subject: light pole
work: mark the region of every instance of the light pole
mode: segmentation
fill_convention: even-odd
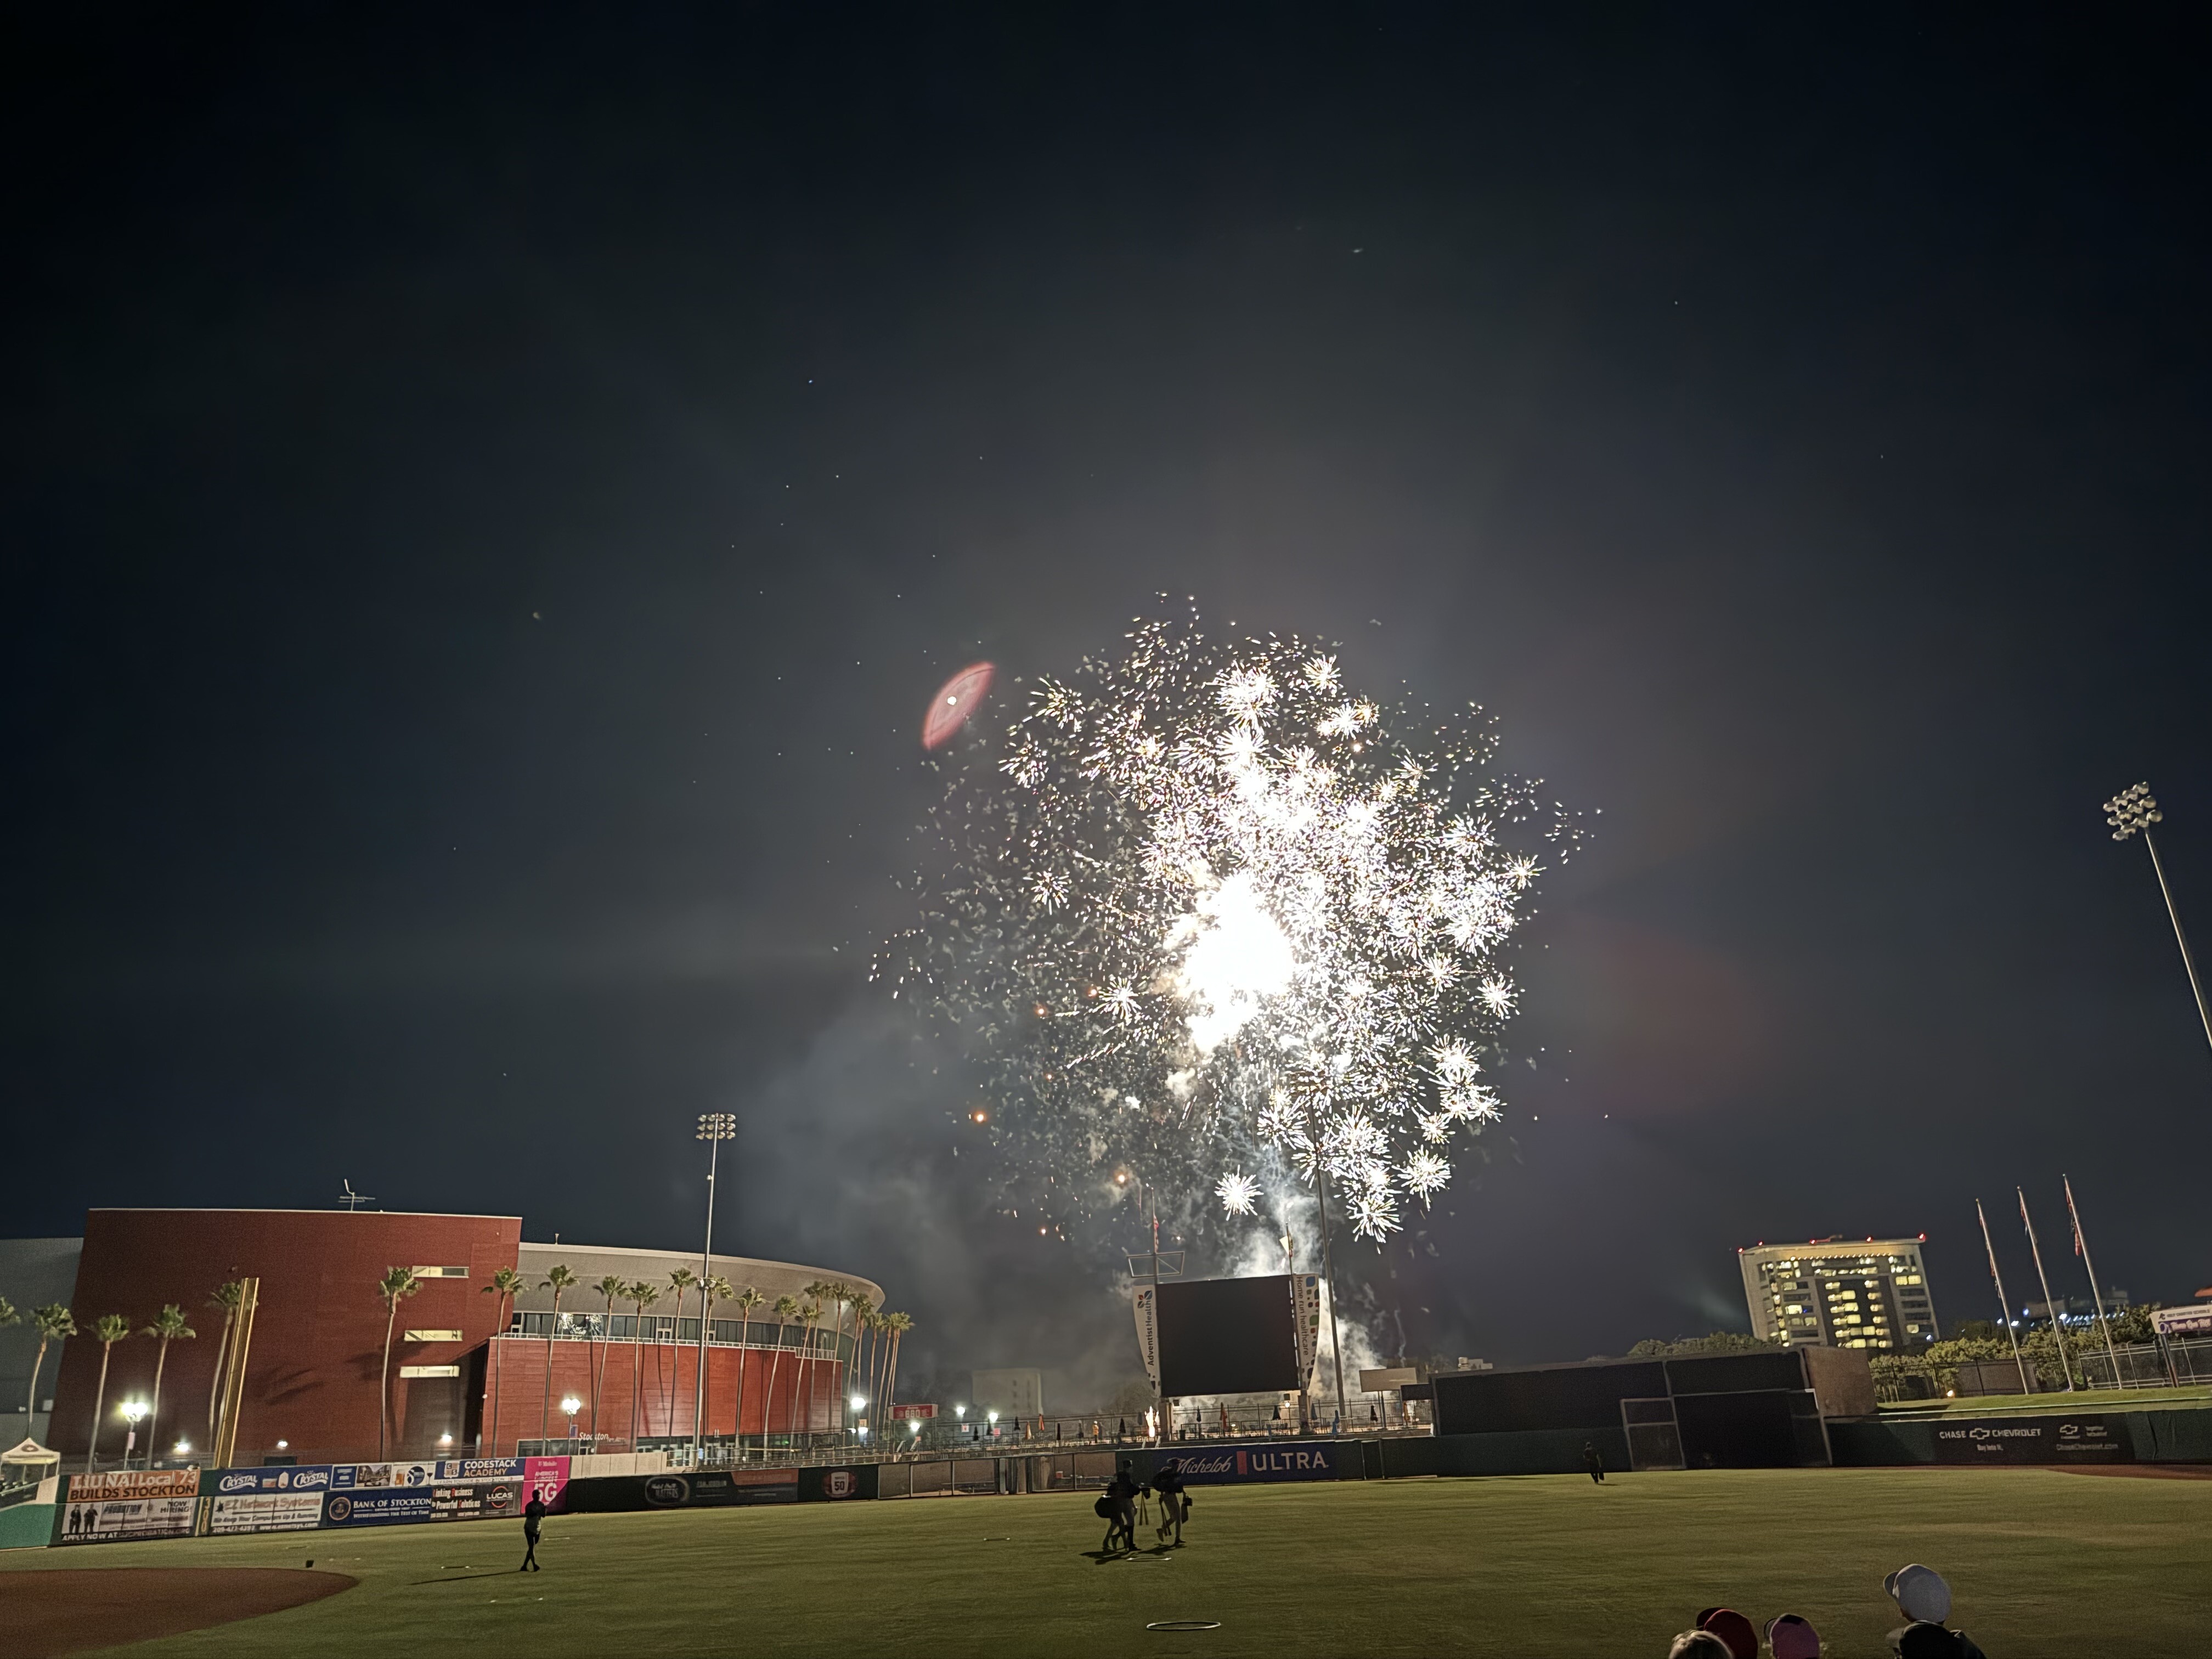
[[[561,1407],[568,1419],[568,1451],[573,1456],[576,1448],[576,1419],[583,1402],[574,1395],[567,1395],[561,1401]]]
[[[695,1138],[710,1145],[710,1166],[708,1179],[706,1227],[701,1274],[702,1297],[695,1393],[695,1425],[692,1468],[699,1468],[703,1452],[705,1375],[708,1361],[708,1310],[703,1285],[711,1274],[711,1250],[719,1146],[723,1141],[735,1139],[737,1121],[732,1113],[699,1114]],[[741,1416],[743,1401],[738,1401]]]
[[[138,1425],[147,1414],[148,1408],[143,1402],[133,1400],[124,1403],[120,1408],[128,1425],[124,1467],[126,1471],[131,1468],[132,1456],[136,1445],[136,1437]],[[148,1466],[151,1467],[151,1449],[149,1442]]]
[[[2174,901],[2150,831],[2150,825],[2162,821],[2162,815],[2146,783],[2138,783],[2104,804],[2114,841],[2124,841],[2140,832],[2154,866],[2208,1041],[2212,1045],[2212,1009],[2208,1009],[2205,993],[2193,963]]]

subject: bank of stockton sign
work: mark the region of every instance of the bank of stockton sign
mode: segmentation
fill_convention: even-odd
[[[1250,1448],[1222,1448],[1179,1454],[1164,1449],[1155,1465],[1162,1468],[1170,1457],[1175,1458],[1186,1481],[1194,1484],[1224,1484],[1249,1481],[1337,1479],[1336,1459],[1346,1455],[1347,1448],[1334,1444],[1267,1444]],[[1351,1455],[1357,1455],[1357,1447],[1350,1449]]]

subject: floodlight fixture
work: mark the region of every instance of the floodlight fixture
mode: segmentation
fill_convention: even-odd
[[[2212,1044],[2212,1006],[2208,1006],[2205,991],[2194,964],[2174,899],[2149,827],[2163,821],[2163,815],[2146,781],[2136,783],[2106,802],[2104,808],[2113,841],[2124,841],[2139,834],[2151,860],[2209,1044]]]

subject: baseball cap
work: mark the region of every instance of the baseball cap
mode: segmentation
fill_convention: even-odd
[[[1734,1659],[1758,1659],[1759,1643],[1756,1629],[1746,1616],[1731,1608],[1707,1608],[1699,1613],[1697,1620],[1698,1628],[1713,1634],[1725,1644]]]
[[[1820,1659],[1820,1642],[1816,1632],[1808,1620],[1794,1613],[1784,1613],[1770,1621],[1765,1633],[1774,1659]]]
[[[1941,1625],[1948,1616],[1951,1607],[1951,1594],[1945,1580],[1932,1569],[1913,1563],[1898,1570],[1885,1578],[1885,1589],[1909,1620]]]

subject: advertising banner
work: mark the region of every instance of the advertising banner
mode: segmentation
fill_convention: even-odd
[[[562,1508],[571,1460],[564,1457],[428,1460],[417,1462],[335,1465],[329,1472],[329,1492],[322,1510],[322,1524],[335,1526],[380,1525],[520,1516],[533,1492],[544,1498],[549,1510]]]
[[[1300,1389],[1309,1389],[1318,1353],[1318,1334],[1322,1312],[1320,1285],[1318,1275],[1295,1275],[1291,1281]]]
[[[325,1493],[330,1485],[330,1466],[305,1466],[210,1470],[203,1474],[202,1493],[210,1499],[210,1532],[219,1534],[312,1529],[320,1525]]]
[[[188,1535],[192,1528],[201,1475],[197,1468],[180,1470],[129,1471],[70,1475],[58,1541],[64,1544]]]
[[[1158,1287],[1156,1284],[1140,1284],[1134,1288],[1133,1307],[1140,1353],[1154,1395],[1158,1395],[1161,1385],[1158,1322]]]
[[[518,1517],[527,1499],[520,1480],[501,1479],[465,1482],[429,1481],[419,1486],[358,1487],[331,1492],[324,1502],[323,1523],[333,1527],[404,1524],[434,1522]]]
[[[2154,1333],[2166,1336],[2212,1334],[2212,1304],[2199,1304],[2193,1306],[2161,1308],[2152,1310],[2151,1316]]]
[[[1360,1454],[1358,1444],[1313,1443],[1269,1443],[1247,1448],[1212,1448],[1184,1453],[1164,1446],[1154,1461],[1157,1468],[1174,1458],[1187,1484],[1230,1484],[1338,1479],[1340,1460],[1348,1459],[1356,1469]]]
[[[1939,1424],[1936,1431],[1936,1462],[1946,1463],[2060,1464],[2089,1462],[2130,1462],[2135,1461],[2133,1443],[2124,1418],[2066,1417],[1991,1417],[1972,1422]]]

